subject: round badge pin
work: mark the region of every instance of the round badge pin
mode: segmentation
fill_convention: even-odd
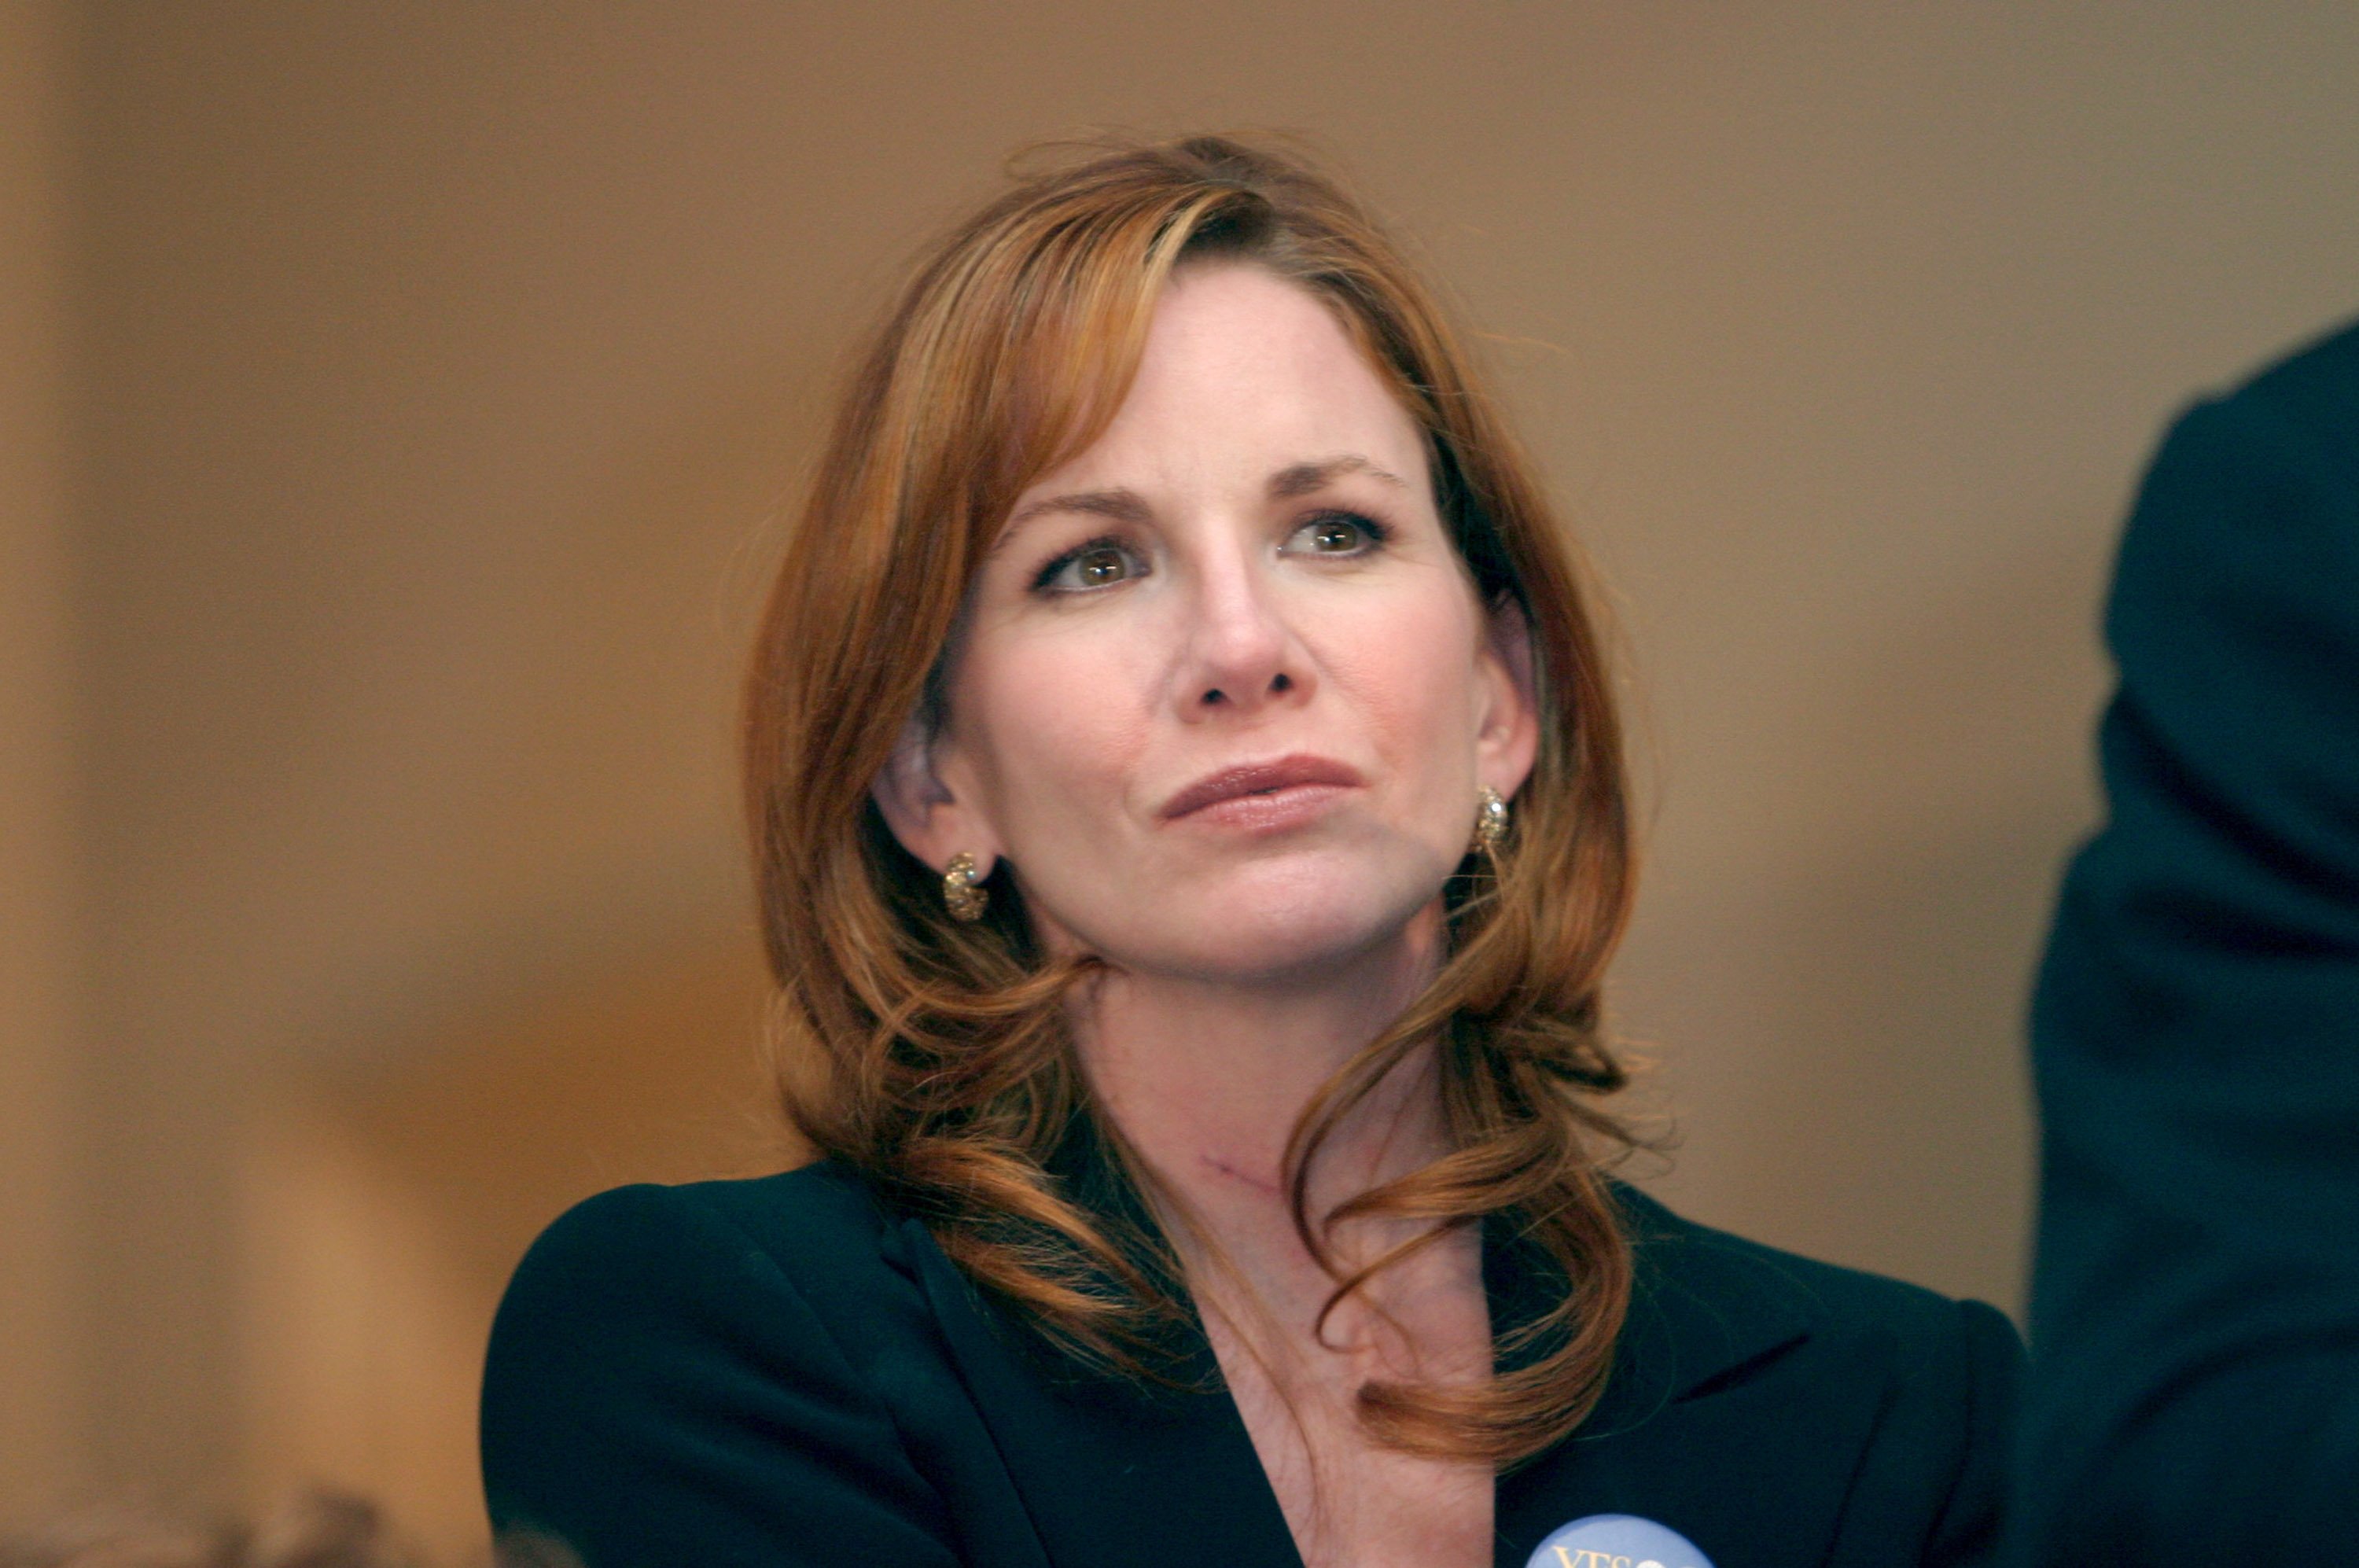
[[[1631,1514],[1598,1514],[1571,1521],[1549,1534],[1529,1559],[1526,1568],[1713,1568],[1709,1558],[1683,1536],[1661,1523]]]

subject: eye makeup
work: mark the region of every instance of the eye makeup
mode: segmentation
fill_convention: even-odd
[[[1067,550],[1050,559],[1035,573],[1031,586],[1035,593],[1049,594],[1088,593],[1146,575],[1151,569],[1137,547],[1115,535],[1101,535]],[[1104,569],[1118,565],[1125,567],[1122,575],[1063,583],[1059,579],[1072,575],[1086,579],[1093,569],[1101,569],[1101,561]]]
[[[1029,586],[1033,593],[1051,596],[1092,593],[1149,575],[1155,570],[1138,546],[1116,534],[1101,534],[1066,549],[1044,562],[1034,573]],[[1392,527],[1364,512],[1328,507],[1302,518],[1286,534],[1282,552],[1315,559],[1359,560],[1381,551],[1393,539]],[[1311,541],[1306,549],[1296,544],[1308,536]]]
[[[1310,534],[1315,540],[1321,530],[1355,531],[1360,537],[1356,541],[1346,539],[1333,548],[1317,541],[1305,553],[1319,557],[1352,559],[1375,553],[1392,539],[1392,528],[1375,517],[1348,509],[1321,510],[1301,520],[1288,536],[1288,543]]]

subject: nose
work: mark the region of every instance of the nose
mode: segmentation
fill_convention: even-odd
[[[1245,717],[1277,705],[1301,702],[1310,695],[1313,683],[1310,659],[1288,620],[1268,565],[1253,560],[1250,550],[1239,550],[1200,561],[1177,691],[1183,720],[1202,721],[1227,715]]]

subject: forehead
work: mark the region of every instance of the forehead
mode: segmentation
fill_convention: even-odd
[[[1426,491],[1424,441],[1419,428],[1329,305],[1306,289],[1254,265],[1216,263],[1188,266],[1176,274],[1155,308],[1136,379],[1114,418],[1094,444],[1027,489],[1027,496],[1082,482],[1135,485],[1217,482],[1223,477],[1257,487],[1277,470],[1343,452],[1358,453]]]

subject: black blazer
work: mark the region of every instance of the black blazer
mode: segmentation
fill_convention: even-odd
[[[1234,1405],[1224,1393],[1148,1391],[1060,1364],[967,1282],[917,1221],[894,1215],[843,1168],[824,1164],[756,1181],[615,1190],[559,1219],[522,1262],[497,1317],[483,1402],[483,1462],[495,1526],[557,1535],[595,1567],[1106,1568],[1132,1563],[1300,1568],[1289,1532]],[[1992,1308],[1789,1256],[1682,1221],[1643,1195],[1623,1192],[1640,1279],[1605,1399],[1577,1433],[1497,1483],[1497,1563],[1521,1568],[1544,1534],[1593,1512],[1638,1513],[1680,1530],[1723,1568],[1976,1563],[1991,1548],[2021,1351],[2011,1325]],[[1524,1246],[1486,1227],[1484,1269],[1495,1325],[1527,1321],[1546,1304]]]
[[[2067,876],[2034,1007],[2032,1037],[2044,1124],[2043,1192],[2032,1314],[2035,1367],[2019,1490],[2025,1560],[2321,1563],[2359,1561],[2359,328],[2348,329],[2184,415],[2149,471],[2122,546],[2106,627],[2120,678],[2100,739],[2110,819]]]

